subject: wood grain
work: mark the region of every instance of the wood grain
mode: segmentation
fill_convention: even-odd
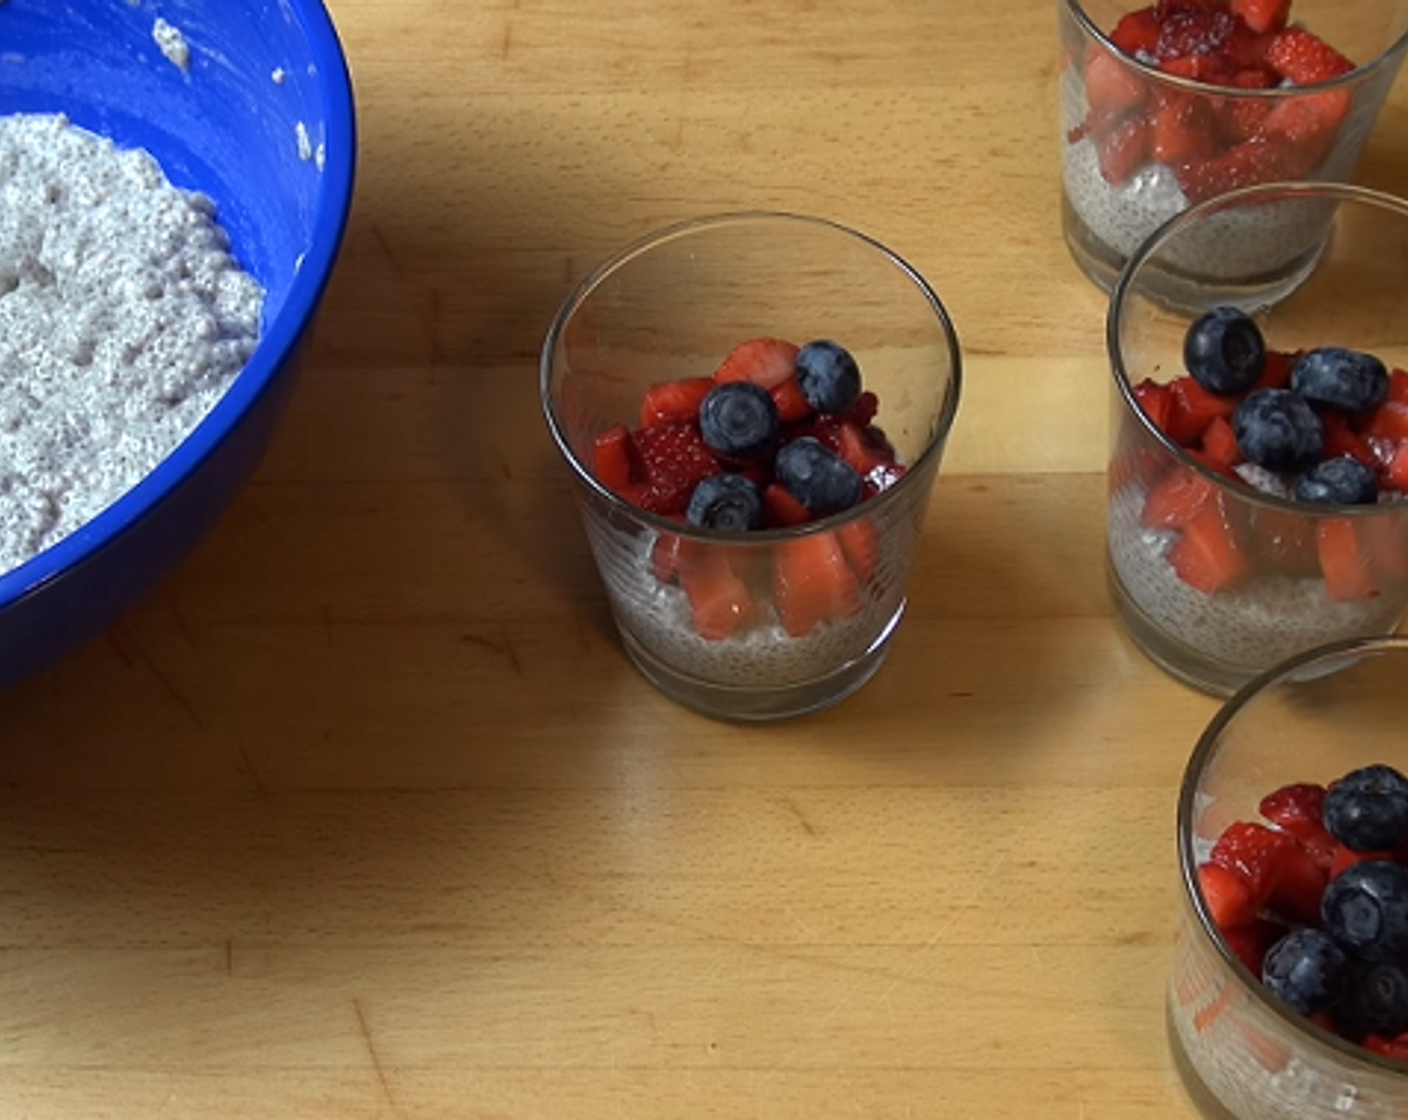
[[[1074,270],[1059,236],[1054,7],[1046,3],[603,0],[593,3],[333,0],[358,91],[362,145],[358,202],[303,382],[260,474],[179,573],[88,649],[0,698],[0,1115],[31,1119],[217,1117],[233,1120],[951,1117],[1150,1120],[1191,1117],[1163,1039],[1163,987],[1175,908],[1173,801],[1188,749],[1216,706],[1144,662],[1114,622],[1104,584],[1102,544],[1107,395],[1102,296]],[[768,729],[715,724],[665,702],[624,661],[537,404],[536,357],[549,319],[574,282],[608,250],[674,218],[752,206],[799,210],[847,222],[887,242],[933,281],[957,322],[966,360],[964,397],[912,581],[908,616],[882,672],[856,698],[823,715]],[[1408,194],[1408,94],[1400,82],[1360,169],[1366,182]]]

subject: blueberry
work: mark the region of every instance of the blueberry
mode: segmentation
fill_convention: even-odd
[[[1377,409],[1387,397],[1389,386],[1388,372],[1383,362],[1373,355],[1340,347],[1327,347],[1309,350],[1299,357],[1291,371],[1290,388],[1316,407],[1347,413],[1365,413]]]
[[[828,340],[816,340],[802,346],[796,358],[796,373],[802,394],[815,411],[826,413],[843,413],[857,402],[862,390],[860,371],[854,358],[846,349]]]
[[[1297,394],[1285,389],[1263,389],[1248,394],[1238,405],[1233,415],[1233,425],[1238,448],[1247,460],[1277,472],[1294,474],[1306,470],[1322,457],[1324,444],[1323,425],[1309,404]]]
[[[1350,456],[1337,456],[1314,465],[1308,471],[1297,478],[1291,490],[1294,499],[1302,502],[1338,505],[1376,504],[1378,493],[1378,481],[1374,471]]]
[[[1190,325],[1184,339],[1184,363],[1187,370],[1204,389],[1217,395],[1232,396],[1246,392],[1263,373],[1266,354],[1264,339],[1256,323],[1240,309],[1223,306],[1207,311]]]
[[[697,526],[730,531],[744,531],[761,528],[764,522],[764,507],[761,492],[757,484],[745,476],[732,473],[724,473],[701,480],[695,487],[686,510],[687,521]]]
[[[776,441],[780,426],[778,410],[770,394],[758,385],[747,381],[726,382],[711,390],[700,405],[699,423],[701,436],[706,444],[718,454],[732,458],[754,458],[768,453]]]
[[[1327,789],[1322,810],[1322,822],[1334,838],[1352,851],[1367,852],[1391,850],[1408,840],[1408,778],[1389,765],[1375,764],[1348,773]]]
[[[815,438],[807,436],[790,441],[779,450],[775,463],[775,475],[786,490],[814,515],[825,516],[851,507],[861,499],[862,475]]]
[[[1321,899],[1323,928],[1352,953],[1369,960],[1387,960],[1408,952],[1408,868],[1393,861],[1370,859],[1352,864],[1329,883]]]
[[[1360,1037],[1371,1033],[1394,1037],[1408,1029],[1408,974],[1401,963],[1393,961],[1361,962],[1351,960],[1343,980],[1341,1002],[1335,1013],[1336,1022],[1351,1037]]]
[[[1350,957],[1329,934],[1314,928],[1301,928],[1286,934],[1267,951],[1262,964],[1262,981],[1269,990],[1301,1014],[1309,1016],[1330,1009],[1338,1000]]]

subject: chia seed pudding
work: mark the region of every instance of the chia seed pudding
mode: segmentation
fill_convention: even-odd
[[[174,187],[153,158],[141,150],[124,150],[57,115],[0,115],[0,572],[8,571],[68,536],[135,485],[182,442],[225,392],[256,348],[261,324],[264,289],[236,263],[209,197]]]
[[[1169,636],[1208,658],[1250,675],[1310,647],[1339,639],[1393,632],[1405,610],[1403,592],[1354,601],[1334,601],[1328,596],[1323,578],[1260,571],[1242,585],[1208,594],[1184,582],[1166,558],[1178,533],[1142,526],[1141,517],[1149,491],[1132,482],[1111,495],[1108,506],[1108,553],[1113,575],[1132,604]]]
[[[898,622],[904,607],[904,580],[894,567],[913,552],[919,531],[888,530],[873,575],[861,585],[859,608],[847,616],[822,620],[805,635],[790,635],[781,623],[768,594],[757,596],[763,614],[751,625],[724,639],[703,637],[697,630],[688,596],[679,586],[660,579],[652,567],[658,534],[615,530],[602,522],[588,520],[589,539],[618,623],[626,639],[675,671],[716,686],[756,689],[783,688],[838,673],[880,645]]]

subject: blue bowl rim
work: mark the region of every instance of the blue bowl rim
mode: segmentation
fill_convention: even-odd
[[[92,558],[152,511],[162,498],[181,486],[233,433],[263,395],[313,324],[312,320],[328,284],[350,216],[357,163],[357,134],[355,100],[345,53],[330,16],[321,0],[303,0],[299,7],[322,94],[325,100],[323,186],[309,244],[281,309],[265,329],[249,362],[208,414],[172,452],[127,492],[62,540],[0,576],[0,612]]]

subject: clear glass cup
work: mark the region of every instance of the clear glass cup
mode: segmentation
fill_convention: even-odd
[[[1187,764],[1176,812],[1181,902],[1167,991],[1169,1037],[1175,1063],[1190,1096],[1206,1116],[1246,1120],[1398,1120],[1408,1114],[1408,1065],[1386,1060],[1320,1027],[1268,993],[1215,926],[1197,872],[1218,835],[1233,821],[1260,821],[1258,802],[1270,792],[1290,783],[1328,783],[1361,766],[1382,762],[1408,772],[1408,688],[1408,638],[1351,640],[1305,652],[1249,683],[1221,708],[1202,735]]]
[[[1408,202],[1343,184],[1280,184],[1230,193],[1177,215],[1131,257],[1112,294],[1106,327],[1113,400],[1107,529],[1110,586],[1117,612],[1135,641],[1152,660],[1184,681],[1213,694],[1228,694],[1260,672],[1300,651],[1334,640],[1392,633],[1408,608],[1408,500],[1365,506],[1311,505],[1264,493],[1208,467],[1169,438],[1146,412],[1133,387],[1144,380],[1166,383],[1184,373],[1182,346],[1187,326],[1204,311],[1223,305],[1237,306],[1255,317],[1270,349],[1293,351],[1332,345],[1368,350],[1390,367],[1408,368]],[[1233,585],[1205,591],[1180,578],[1171,559],[1180,534],[1149,524],[1150,495],[1180,472],[1210,486],[1241,549],[1246,571]],[[1296,269],[1246,270],[1240,265],[1284,222],[1289,244],[1294,230],[1315,229],[1314,250],[1296,255]],[[1375,437],[1373,446],[1387,458],[1395,444]],[[1336,559],[1342,552],[1356,563],[1347,566]]]
[[[625,249],[595,270],[566,301],[549,330],[541,358],[542,403],[552,436],[571,470],[586,531],[627,654],[646,677],[672,699],[715,718],[756,721],[783,719],[828,707],[859,689],[879,669],[904,609],[906,582],[960,394],[960,349],[950,317],[930,285],[906,262],[870,238],[825,220],[778,213],[744,213],[709,217],[668,227]],[[693,527],[634,506],[600,483],[593,473],[593,441],[618,421],[634,428],[647,385],[687,377],[709,377],[734,345],[754,337],[834,340],[851,351],[880,406],[875,419],[907,469],[899,481],[845,512],[794,528],[732,534]],[[811,627],[783,626],[776,608],[775,572],[808,556],[833,557],[858,542],[867,558],[836,569],[840,596],[835,613]],[[725,566],[739,578],[740,621],[733,634],[700,636],[686,588]]]
[[[1134,0],[1058,0],[1061,59],[1059,94],[1063,232],[1074,261],[1089,278],[1108,291],[1130,253],[1169,217],[1210,195],[1271,180],[1349,181],[1408,50],[1408,5],[1399,0],[1294,0],[1289,15],[1358,66],[1341,77],[1317,84],[1236,89],[1170,73],[1121,50],[1110,38],[1123,16],[1147,5]]]

